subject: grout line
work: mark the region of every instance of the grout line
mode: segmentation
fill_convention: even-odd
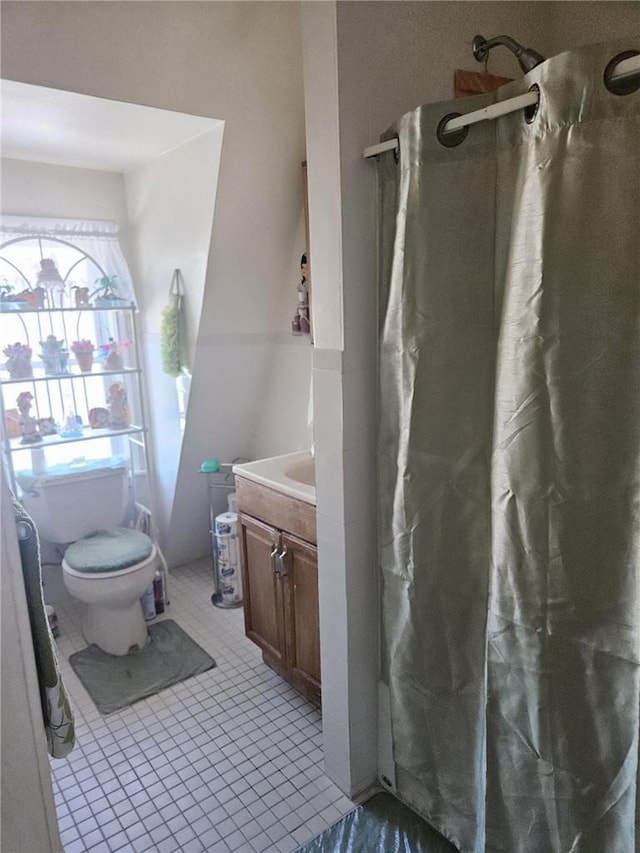
[[[263,664],[259,649],[245,637],[242,610],[221,610],[210,605],[210,565],[205,560],[172,572],[172,605],[162,618],[172,618],[216,660],[216,667],[119,712],[103,718],[69,666],[68,656],[86,645],[82,636],[80,605],[70,599],[56,605],[61,633],[58,642],[60,664],[76,715],[77,745],[67,760],[51,762],[56,804],[65,853],[170,852],[252,853],[256,850],[291,853],[305,840],[325,829],[354,806],[322,772],[322,729],[320,713]]]

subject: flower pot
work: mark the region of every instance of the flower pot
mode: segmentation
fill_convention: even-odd
[[[6,367],[10,375],[11,379],[29,378],[33,376],[33,371],[30,357],[18,356],[14,356],[7,359]]]
[[[88,373],[92,371],[93,359],[93,352],[76,352],[75,355],[76,361],[81,372]]]
[[[105,357],[105,369],[117,371],[124,369],[124,358],[122,352],[116,351],[112,351]]]

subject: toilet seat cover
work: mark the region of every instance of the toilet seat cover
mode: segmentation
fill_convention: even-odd
[[[126,528],[115,528],[108,530],[99,530],[69,546],[65,554],[65,561],[74,571],[89,573],[106,573],[128,568],[149,558],[153,550],[153,543],[147,535],[139,531]]]

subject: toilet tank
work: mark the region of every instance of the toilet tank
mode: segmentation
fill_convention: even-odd
[[[124,520],[128,499],[128,470],[125,465],[105,467],[95,467],[85,470],[70,470],[66,472],[17,478],[23,491],[22,502],[35,523],[40,538],[51,543],[62,544],[73,542],[99,529],[107,529],[120,526]]]

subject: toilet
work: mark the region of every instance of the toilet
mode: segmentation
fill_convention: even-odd
[[[84,470],[70,470],[69,466],[40,476],[18,479],[23,490],[23,505],[34,521],[41,539],[57,544],[71,543],[66,550],[62,564],[63,580],[69,594],[86,605],[83,620],[83,633],[86,640],[112,655],[124,655],[137,648],[143,648],[149,639],[139,599],[155,577],[157,550],[151,539],[142,532],[119,526],[125,517],[128,495],[128,471],[125,464],[101,467],[91,467]]]

